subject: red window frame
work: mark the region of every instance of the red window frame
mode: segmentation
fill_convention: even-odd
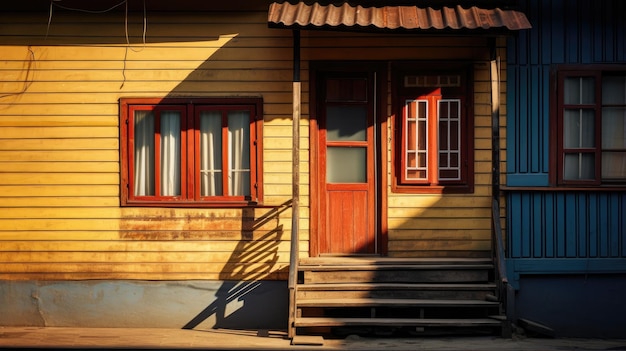
[[[602,80],[605,75],[617,75],[622,76],[626,75],[626,66],[621,65],[611,66],[600,65],[574,66],[561,65],[556,68],[552,81],[553,88],[552,105],[552,117],[551,128],[557,132],[557,137],[552,140],[551,144],[552,154],[556,162],[551,162],[551,180],[553,184],[564,187],[622,187],[626,186],[626,180],[602,180],[602,154],[603,150],[602,143],[602,113],[603,107],[613,107],[602,102]],[[575,110],[577,109],[593,111],[594,121],[594,146],[571,148],[565,147],[564,142],[565,137],[564,133],[564,116],[566,110]],[[594,78],[594,103],[565,104],[564,89],[566,78]],[[594,163],[593,167],[594,177],[586,179],[565,179],[565,155],[578,153],[594,154]],[[622,104],[617,106],[624,107]]]
[[[468,81],[469,75],[466,68],[459,67],[450,69],[443,69],[433,66],[432,70],[416,71],[398,69],[394,75],[393,87],[395,88],[394,99],[395,112],[393,116],[393,124],[395,140],[394,146],[392,174],[393,178],[392,191],[399,193],[473,193],[473,121],[471,91]],[[459,178],[452,180],[440,179],[439,144],[439,102],[449,100],[458,100],[460,104],[460,132],[459,159]],[[427,101],[427,117],[428,121],[426,130],[427,140],[426,146],[428,163],[426,177],[419,179],[411,179],[407,177],[407,141],[409,131],[407,127],[407,101]],[[457,84],[436,86],[436,82],[432,84],[426,82],[421,86],[406,86],[405,81],[415,76],[428,77],[441,76],[461,78]]]
[[[125,98],[120,100],[121,125],[120,129],[121,191],[121,206],[206,207],[222,207],[259,205],[263,202],[262,169],[262,98],[172,98],[158,99],[142,98]],[[201,111],[216,111],[222,114],[221,132],[222,136],[222,193],[214,196],[202,196],[200,184],[200,115]],[[245,111],[249,111],[250,123],[248,144],[250,159],[249,175],[250,180],[249,189],[250,195],[231,196],[223,194],[228,191],[228,147],[228,133],[227,112],[232,111]],[[162,111],[177,111],[181,114],[180,139],[180,195],[166,196],[160,194],[159,122]],[[136,111],[152,111],[155,115],[154,158],[154,195],[135,195],[134,174],[134,156],[135,142],[134,117]]]

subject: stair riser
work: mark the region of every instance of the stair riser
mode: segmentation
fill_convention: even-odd
[[[298,291],[298,299],[326,299],[349,298],[393,298],[400,299],[404,298],[419,299],[460,299],[483,300],[489,294],[495,294],[490,290],[467,291],[445,290],[440,291],[436,290],[423,290],[419,291],[413,290],[393,290],[371,291],[364,291],[334,290],[332,291]]]
[[[304,283],[308,284],[317,283],[365,283],[369,282],[390,283],[442,283],[487,282],[489,278],[489,274],[487,270],[460,270],[420,270],[398,271],[310,271],[304,272]]]
[[[317,307],[298,307],[298,315],[301,317],[311,317],[354,318],[369,318],[373,319],[382,318],[393,318],[398,320],[420,318],[436,318],[450,320],[462,318],[487,318],[492,315],[496,315],[500,312],[497,306],[489,307],[463,307],[453,306],[445,307],[441,306],[433,307],[411,307],[405,306],[401,307],[379,306],[362,306],[360,307],[335,307],[331,308]]]

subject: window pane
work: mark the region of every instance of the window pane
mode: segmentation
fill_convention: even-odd
[[[626,149],[626,107],[604,107],[602,115],[602,149]]]
[[[367,111],[366,106],[361,105],[357,106],[327,106],[327,140],[332,141],[366,141],[367,117]]]
[[[439,127],[439,178],[443,180],[456,180],[460,179],[460,168],[458,164],[458,159],[460,152],[460,100],[440,100],[438,113]]]
[[[367,180],[366,171],[367,167],[366,160],[366,148],[362,147],[327,147],[327,182],[332,183],[365,183]]]
[[[420,152],[417,154],[418,158],[418,165],[417,163],[418,168],[421,168],[426,169],[427,167],[427,163],[428,159],[427,156],[427,152],[423,151],[425,152]],[[424,173],[425,175],[425,170]]]
[[[420,180],[427,179],[427,120],[428,102],[425,100],[407,100],[405,107],[405,123],[404,127],[406,132],[407,138],[405,148],[406,165],[405,176],[407,180]]]
[[[612,104],[618,104],[622,105],[626,104],[626,76],[605,76],[602,80],[602,101],[603,105]]]
[[[134,117],[134,176],[133,183],[135,196],[151,196],[155,195],[155,190],[154,186],[155,178],[155,171],[154,167],[155,151],[154,139],[155,133],[155,121],[153,113],[148,111],[136,111]]]
[[[577,105],[582,104],[595,104],[595,94],[594,77],[569,77],[564,79],[564,103]]]
[[[439,150],[449,150],[450,148],[450,142],[449,138],[451,137],[450,132],[450,126],[448,121],[446,120],[440,120],[439,125]]]
[[[214,196],[223,195],[222,168],[222,121],[221,113],[217,111],[203,111],[200,115],[200,162],[201,196]]]
[[[162,196],[181,196],[181,185],[180,181],[181,169],[181,119],[180,112],[174,111],[165,111],[161,113],[160,125],[161,145],[160,155],[161,177],[160,191]]]
[[[569,109],[564,111],[564,121],[563,126],[564,148],[586,148],[595,147],[595,119],[593,110],[585,109]]]
[[[595,158],[593,153],[572,153],[564,155],[564,171],[563,178],[566,180],[591,180],[595,179]]]
[[[605,180],[626,180],[626,152],[602,152],[602,178]]]
[[[238,196],[247,196],[251,195],[250,182],[250,123],[250,115],[248,111],[232,111],[228,113],[229,161],[229,195]]]

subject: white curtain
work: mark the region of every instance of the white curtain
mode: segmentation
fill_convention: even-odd
[[[153,112],[147,111],[136,111],[134,118],[134,182],[134,196],[156,196],[155,189],[155,116]],[[176,196],[181,195],[180,171],[181,157],[181,147],[180,112],[162,112],[160,118],[160,141],[161,145],[160,152],[160,196]]]
[[[248,111],[233,111],[228,113],[228,132],[229,142],[228,147],[229,167],[229,195],[236,196],[249,196],[251,193],[249,185],[250,183],[250,151],[249,147],[250,137],[250,133],[249,129],[250,123],[250,116]]]
[[[153,113],[148,111],[136,111],[134,117],[134,176],[133,183],[135,196],[147,196],[154,195],[154,138],[155,126]]]
[[[583,108],[572,108],[564,111],[563,122],[563,146],[566,148],[592,148],[596,147],[595,133],[595,115],[593,109]],[[595,82],[593,77],[571,77],[564,80],[564,103],[573,105],[595,104]],[[565,153],[563,164],[564,179],[574,180],[583,179],[595,179],[595,157],[593,153],[581,153]]]
[[[160,128],[161,138],[161,155],[160,160],[161,164],[161,182],[160,186],[161,196],[177,196],[181,195],[181,133],[180,112],[174,111],[162,111],[160,120],[161,124]]]
[[[626,178],[626,152],[620,150],[626,149],[626,107],[614,107],[604,107],[602,113],[602,179],[622,179]],[[603,78],[602,99],[603,105],[626,105],[626,77],[622,76],[608,76]]]
[[[223,194],[222,170],[222,136],[221,132],[222,128],[221,117],[221,113],[217,111],[205,111],[200,114],[200,158],[201,196],[215,196]]]

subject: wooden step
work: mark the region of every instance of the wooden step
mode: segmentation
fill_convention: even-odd
[[[354,298],[346,299],[303,299],[297,300],[297,307],[324,307],[328,308],[333,307],[337,308],[356,307],[372,307],[376,306],[385,307],[495,307],[500,306],[498,302],[475,300],[456,300],[452,299],[446,300],[424,299],[383,299],[361,298]]]
[[[486,258],[399,258],[377,257],[324,257],[302,258],[299,261],[299,267],[317,266],[321,267],[328,266],[335,266],[372,265],[376,266],[393,265],[459,265],[484,264],[491,265],[493,260]]]
[[[415,265],[407,264],[395,264],[373,265],[327,265],[323,266],[315,265],[298,266],[300,271],[330,272],[333,271],[386,271],[409,270],[417,270],[421,271],[426,270],[445,270],[449,269],[460,270],[485,269],[492,269],[494,264],[465,264],[461,265],[457,264],[447,264],[439,263],[437,264],[419,264]]]
[[[306,284],[319,283],[435,283],[466,283],[487,282],[489,279],[489,272],[493,266],[481,265],[482,266],[465,267],[461,268],[446,266],[434,266],[416,268],[413,266],[406,267],[390,266],[384,266],[387,269],[358,267],[354,267],[338,269],[334,266],[321,269],[313,269],[303,272],[302,283]]]
[[[301,284],[297,286],[297,299],[303,299],[326,298],[404,298],[427,299],[484,299],[489,294],[493,294],[496,287],[495,284],[474,284],[470,283],[462,284],[435,284],[417,283],[413,284],[401,283],[332,283],[328,284]]]
[[[479,284],[465,283],[467,284],[453,283],[434,283],[432,284],[424,283],[411,284],[397,283],[330,283],[328,284],[302,284],[298,285],[298,289],[311,291],[320,290],[328,291],[335,290],[339,290],[343,291],[348,290],[422,290],[492,290],[496,288],[496,285],[492,283]]]
[[[394,326],[399,327],[404,326],[427,327],[499,327],[503,324],[497,320],[488,318],[466,319],[440,319],[398,318],[341,318],[319,317],[301,317],[295,319],[294,323],[295,327],[328,327],[351,326]]]
[[[502,313],[500,303],[486,297],[494,295],[498,286],[492,282],[494,266],[490,259],[480,258],[393,258],[369,257],[331,257],[303,258],[299,262],[295,300],[296,316],[293,326],[303,329],[335,327],[374,327],[378,326],[453,329],[457,327],[474,327],[503,328],[505,322],[488,317]]]

